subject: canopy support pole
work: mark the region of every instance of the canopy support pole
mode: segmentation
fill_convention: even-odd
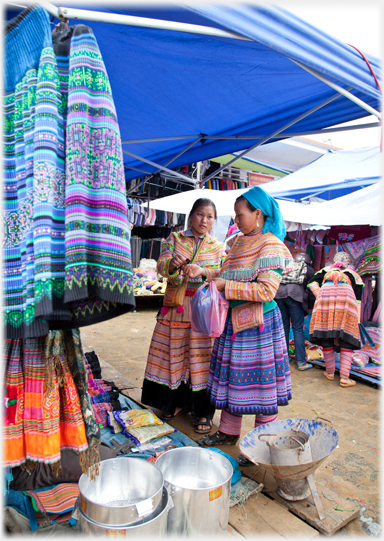
[[[67,19],[76,19],[118,24],[168,30],[220,37],[250,41],[254,41],[234,32],[208,27],[201,25],[161,20],[149,18],[132,16],[115,13],[98,12],[89,10],[77,9],[70,7],[58,7],[44,0],[38,0],[38,2],[46,11],[60,20]]]
[[[282,127],[269,136],[266,137],[262,140],[251,147],[247,149],[242,152],[237,156],[212,173],[207,177],[201,180],[201,183],[205,182],[218,173],[240,158],[245,155],[252,150],[260,146],[267,141],[294,124],[330,103],[339,97],[340,97],[340,92],[319,104]]]
[[[174,157],[165,164],[164,164],[163,168],[167,166],[187,151],[198,142],[201,141],[202,137],[203,136],[199,136],[196,140],[189,144],[186,148],[181,151]],[[159,172],[162,169],[158,169],[158,170],[150,174],[150,176],[147,180],[147,181],[152,178],[155,174]],[[195,183],[197,182],[195,181],[194,181]]]
[[[195,184],[196,182],[195,180],[170,169],[164,166],[162,166],[150,160],[148,160],[133,153],[123,150],[122,152],[132,157],[159,169],[167,172],[174,176],[175,176],[184,180],[187,180],[189,184]]]
[[[375,122],[373,123],[366,123],[366,124],[336,127],[316,130],[311,130],[303,132],[282,134],[276,137],[270,136],[271,139],[277,138],[280,139],[319,134],[320,135],[344,131],[349,131],[359,129],[382,127],[380,122]],[[122,144],[131,144],[152,142],[165,141],[170,141],[182,139],[192,139],[198,137],[195,133],[194,135],[177,136],[129,140],[122,141]],[[201,138],[203,140],[247,140],[262,139],[268,136],[264,135],[232,136],[210,136],[206,135]]]
[[[292,59],[289,59],[311,74],[350,100],[361,107],[365,110],[371,114],[375,116],[381,121],[382,117],[381,113],[376,110],[367,104],[363,101],[352,94],[347,90],[343,88],[337,84],[331,81],[316,71]]]

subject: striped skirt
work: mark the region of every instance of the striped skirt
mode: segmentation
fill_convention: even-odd
[[[353,349],[360,349],[360,334],[358,324],[359,320],[358,305],[353,289],[349,284],[341,283],[335,284],[331,281],[324,283],[318,293],[311,317],[309,336],[310,341],[323,345],[321,341],[325,341],[327,346],[330,339],[340,339],[343,343],[347,343]]]
[[[264,315],[264,330],[260,332],[260,328],[254,328],[237,333],[234,341],[232,341],[233,330],[231,318],[231,310],[229,310],[223,334],[215,340],[212,356],[207,387],[211,401],[218,409],[228,409],[230,413],[239,414],[273,415],[278,413],[278,406],[287,405],[292,396],[291,389],[291,377],[283,325],[280,311],[277,307]]]
[[[193,391],[201,390],[206,388],[214,339],[192,330],[190,322],[190,297],[186,297],[184,301],[184,311],[181,315],[176,313],[176,308],[171,308],[166,316],[160,315],[156,324],[149,349],[147,364],[144,377],[151,381],[165,385],[172,389],[177,389],[182,382],[189,382]]]

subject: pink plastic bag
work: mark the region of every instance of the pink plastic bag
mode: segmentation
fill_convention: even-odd
[[[211,282],[208,287],[202,286],[198,288],[191,301],[191,322],[192,330],[213,337],[219,337],[222,333],[224,329],[229,303],[225,298],[223,293],[219,292],[214,282]]]

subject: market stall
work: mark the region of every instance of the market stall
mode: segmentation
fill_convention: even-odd
[[[380,75],[379,61],[369,56],[369,63],[357,52],[277,8],[202,7],[162,11],[154,25],[148,22],[148,15],[156,16],[154,9],[97,7],[103,15],[45,3],[27,8],[6,26],[5,55],[5,277],[4,469],[8,485],[13,480],[12,469],[19,468],[28,476],[46,466],[49,473],[60,473],[64,450],[71,450],[81,471],[95,478],[99,473],[101,432],[110,413],[125,409],[110,382],[92,377],[83,353],[79,328],[109,320],[135,308],[127,193],[127,182],[162,170],[185,181],[191,179],[172,169],[220,154],[258,145],[289,134],[293,124],[296,134],[321,129],[334,124],[377,113],[381,97],[372,78],[369,65]],[[22,510],[32,526],[70,525],[75,492],[68,493],[50,477],[51,485],[43,481],[42,492],[53,490],[49,495],[26,494],[20,486],[10,508]],[[146,21],[129,19],[130,11],[143,15]],[[186,195],[189,206],[198,189]],[[293,31],[299,46],[291,47]],[[267,87],[254,83],[268,78]],[[169,212],[183,214],[188,212],[178,208]],[[223,210],[231,206],[223,198]],[[211,501],[222,495],[214,492]],[[204,22],[203,30],[195,25]]]

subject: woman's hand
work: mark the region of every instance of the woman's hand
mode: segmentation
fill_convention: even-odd
[[[182,269],[185,275],[189,276],[191,278],[196,278],[200,276],[205,276],[205,269],[196,264],[186,264],[188,265],[184,265]]]
[[[169,270],[171,274],[173,273],[176,268],[180,267],[185,264],[188,260],[188,259],[178,254],[176,254],[170,261],[169,266]]]
[[[221,278],[214,278],[213,280],[215,283],[217,290],[220,292],[224,291],[225,287],[226,280],[225,280]]]

